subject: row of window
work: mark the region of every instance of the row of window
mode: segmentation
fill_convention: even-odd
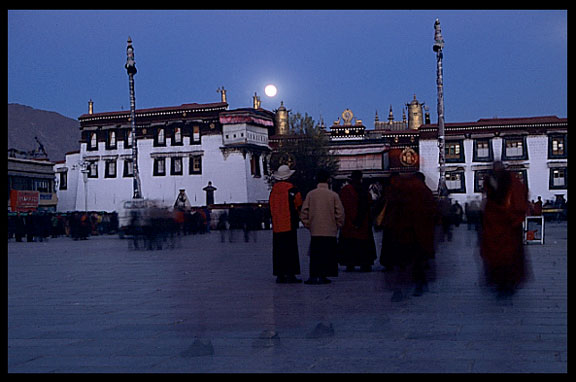
[[[163,176],[167,175],[167,157],[158,157],[154,158],[153,167],[153,176]],[[190,156],[188,161],[189,165],[188,174],[191,175],[202,174],[202,156],[199,155],[195,156]],[[184,157],[170,157],[170,175],[183,175],[184,173],[183,167]],[[110,159],[108,160],[104,160],[104,178],[117,178],[117,163],[116,159]],[[123,160],[123,177],[133,177],[133,163],[131,158],[127,158]],[[98,160],[94,160],[89,162],[87,176],[89,178],[98,178]]]
[[[466,193],[465,174],[463,170],[458,170],[454,171],[450,171],[446,173],[446,185],[450,193]],[[549,174],[549,189],[567,189],[567,168],[551,168]],[[483,193],[483,184],[490,172],[490,170],[476,170],[474,173],[474,192]],[[512,170],[525,185],[528,181],[527,174],[527,170],[524,169]]]
[[[502,153],[501,160],[528,160],[528,150],[525,136],[518,137],[503,137]],[[563,159],[567,158],[567,134],[556,134],[548,136],[548,159]],[[473,162],[490,162],[494,160],[494,157],[491,138],[473,139]],[[464,140],[447,140],[445,144],[445,158],[447,163],[465,163]]]
[[[38,191],[42,193],[51,193],[54,189],[53,185],[54,181],[52,179],[31,177],[27,176],[9,175],[8,178],[8,189],[21,190],[25,190]]]
[[[167,139],[167,129],[162,127],[153,128],[154,138],[154,147],[166,147],[169,140],[171,146],[180,146],[184,145],[182,127],[176,127],[170,128],[171,132],[170,139]],[[128,130],[116,130],[113,129],[105,131],[105,147],[107,150],[118,149],[118,141],[123,141],[123,148],[131,148],[133,140],[132,132]],[[92,151],[98,150],[98,137],[99,133],[95,131],[88,132],[87,146],[87,150]],[[198,126],[192,126],[192,133],[190,136],[190,144],[201,144],[200,127]]]
[[[184,157],[171,157],[169,163],[169,174],[175,176],[184,175]],[[188,160],[188,175],[194,175],[202,174],[202,156],[197,155],[195,156],[190,156]],[[153,164],[153,176],[167,176],[167,157],[155,157]],[[117,171],[117,159],[106,159],[104,162],[104,178],[115,178],[118,176]],[[252,154],[250,160],[250,168],[252,177],[261,177],[262,172],[260,161],[260,155]],[[98,167],[98,160],[88,161],[87,174],[87,178],[99,178]],[[131,158],[125,158],[123,161],[123,168],[122,177],[133,177],[133,163]],[[60,178],[59,189],[63,190],[67,189],[67,172],[59,172]],[[267,159],[263,156],[262,165],[264,175],[269,175]]]

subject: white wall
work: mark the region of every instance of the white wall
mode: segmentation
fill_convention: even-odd
[[[80,158],[80,153],[76,153],[67,155],[64,163],[59,163],[55,164],[54,169],[58,178],[59,178],[58,169],[63,168],[67,170],[67,190],[60,190],[58,186],[56,189],[58,201],[57,206],[57,212],[64,212],[76,210],[77,190],[79,178],[80,170],[79,164]]]
[[[420,170],[425,176],[426,184],[431,190],[436,191],[438,187],[439,172],[438,161],[438,149],[436,140],[419,140],[419,166]]]
[[[250,162],[251,154],[229,149],[223,150],[223,135],[202,135],[201,145],[190,145],[188,137],[181,146],[153,147],[153,139],[138,140],[138,163],[143,197],[160,201],[164,206],[172,206],[181,188],[185,189],[192,206],[206,205],[206,194],[203,188],[207,186],[210,180],[216,189],[213,201],[217,204],[245,203],[268,199],[269,193],[266,177],[254,178],[250,172]],[[99,150],[87,152],[85,143],[81,145],[80,153],[67,156],[65,165],[68,169],[68,190],[57,191],[59,200],[58,211],[80,210],[117,211],[123,201],[132,198],[133,188],[133,178],[123,178],[123,155],[129,155],[132,150],[123,148],[123,141],[118,141],[118,150],[105,150],[104,143],[99,143]],[[183,152],[183,175],[170,175],[170,158],[166,158],[166,176],[153,176],[153,166],[154,160],[151,153]],[[85,183],[78,163],[87,156],[98,157],[98,178],[87,178]],[[202,153],[202,174],[189,174],[189,155],[191,151]],[[115,178],[105,178],[105,161],[102,156],[118,154]],[[262,169],[262,155],[259,162]],[[71,170],[75,163],[77,170]]]
[[[556,160],[548,159],[548,137],[544,135],[529,135],[526,140],[528,151],[528,159],[513,162],[525,166],[527,170],[529,196],[529,200],[536,200],[539,195],[544,200],[555,200],[556,195],[563,195],[567,201],[567,189],[549,189],[550,163],[567,163],[567,160]],[[492,163],[480,162],[473,162],[473,139],[464,139],[465,163],[448,163],[446,167],[462,167],[465,171],[466,193],[451,193],[450,197],[462,204],[471,200],[478,200],[482,199],[482,194],[474,191],[474,170],[482,166],[489,167]],[[421,140],[419,141],[420,161],[420,171],[425,175],[427,184],[433,191],[437,190],[439,172],[438,161],[438,148],[436,139]],[[495,136],[492,140],[493,155],[495,160],[501,160],[503,139]]]

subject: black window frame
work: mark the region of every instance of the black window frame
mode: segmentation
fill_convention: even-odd
[[[132,148],[132,143],[130,142],[130,138],[132,134],[132,131],[130,130],[125,130],[124,133],[123,142],[124,140],[124,147],[125,149],[130,148]],[[133,138],[132,141],[133,143]]]
[[[567,134],[552,134],[548,136],[548,159],[567,159],[568,157],[567,146],[568,142],[567,141],[568,139]],[[559,154],[554,152],[553,148],[554,144],[552,143],[556,140],[562,141],[563,148],[563,152]]]
[[[67,190],[67,179],[68,171],[66,170],[67,171],[62,171],[58,173],[59,175],[59,180],[58,189],[61,190]]]
[[[163,127],[156,127],[154,130],[154,141],[153,146],[156,147],[166,147],[166,127],[162,126]],[[160,134],[162,131],[162,141],[160,141]]]
[[[259,178],[263,175],[261,175],[260,156],[259,154],[255,153],[251,154],[250,162],[251,176],[255,178]]]
[[[445,159],[446,163],[465,163],[464,142],[462,139],[454,139],[452,140],[446,140],[445,145]],[[451,145],[456,143],[459,147],[459,154],[455,155],[449,155],[450,145]]]
[[[96,179],[98,178],[98,172],[99,174],[98,167],[98,160],[90,160],[92,161],[88,161],[87,174],[87,178]]]
[[[133,178],[134,176],[133,164],[133,160],[130,158],[125,158],[123,162],[123,177],[126,178]]]
[[[196,145],[201,144],[201,139],[202,135],[201,133],[201,129],[200,125],[192,125],[190,128],[190,145]],[[199,131],[197,132],[198,136],[196,140],[194,136],[195,134],[195,132],[196,129]]]
[[[171,146],[182,146],[183,144],[183,128],[180,126],[174,126],[171,130]],[[176,134],[179,129],[179,140],[176,139]]]
[[[486,169],[483,169],[479,170],[475,170],[474,173],[474,192],[477,193],[483,193],[484,191],[484,181],[491,175],[492,171],[493,170]]]
[[[552,190],[563,190],[568,188],[568,175],[567,177],[568,168],[566,167],[552,167],[554,168],[550,168],[549,175],[549,189]],[[564,175],[564,184],[562,185],[554,185],[554,175],[555,171],[563,171]]]
[[[96,131],[89,131],[87,135],[87,151],[97,151],[98,149],[98,132]],[[95,139],[95,145],[92,144],[92,139],[94,135]]]
[[[502,154],[501,156],[502,160],[528,160],[528,150],[526,136],[508,136],[502,138]],[[519,155],[507,155],[507,147],[508,143],[513,141],[520,141],[522,144],[522,153]]]
[[[171,157],[170,164],[170,175],[174,175],[178,176],[183,175],[184,171],[183,170],[183,162],[182,157]],[[180,164],[180,170],[178,171],[176,171],[176,163],[179,162]]]
[[[200,155],[194,155],[189,157],[189,170],[188,174],[191,175],[197,175],[202,174],[203,165],[202,164],[202,156]],[[195,171],[194,164],[195,160],[198,160],[199,165],[199,169]]]
[[[166,176],[166,158],[164,157],[156,157],[158,158],[154,158],[153,169],[153,176]],[[163,170],[161,173],[159,170],[159,163],[162,162],[163,162]]]
[[[453,193],[466,193],[466,186],[465,171],[460,169],[458,170],[448,171],[447,170],[445,174],[446,178],[454,174],[458,174],[460,178],[460,187],[458,188],[448,188],[448,183],[446,183],[448,192],[452,194]],[[446,179],[446,182],[448,182],[448,179]]]
[[[493,147],[492,138],[477,138],[473,139],[473,161],[476,162],[492,162],[494,159]],[[487,157],[483,157],[478,155],[478,144],[481,142],[487,142],[488,144],[488,155]]]
[[[104,178],[116,178],[117,176],[117,164],[115,159],[107,159],[103,162],[105,163],[105,171]],[[110,164],[113,163],[114,167],[114,171],[112,174],[110,171]]]
[[[111,129],[106,131],[106,144],[105,146],[107,150],[110,150],[117,149],[118,136],[118,132],[114,129]],[[112,142],[112,135],[114,136],[114,140]]]

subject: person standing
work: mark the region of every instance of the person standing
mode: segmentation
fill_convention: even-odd
[[[218,221],[217,228],[220,232],[220,240],[223,244],[225,241],[225,237],[226,231],[228,227],[228,214],[226,210],[222,210],[220,214],[218,216]]]
[[[459,227],[462,221],[463,211],[462,207],[461,206],[457,200],[451,205],[450,214],[452,218],[452,223],[455,227]]]
[[[305,227],[309,229],[311,234],[310,249],[310,278],[304,283],[309,284],[326,284],[332,282],[326,277],[336,277],[338,273],[337,250],[337,236],[339,228],[343,226],[345,218],[344,208],[338,194],[330,189],[328,183],[330,177],[328,172],[324,170],[320,170],[317,174],[317,188],[308,193],[303,204],[300,217]]]
[[[495,162],[493,166],[493,172],[484,183],[486,199],[483,216],[481,244],[480,253],[484,264],[484,268],[487,285],[495,287],[498,296],[503,298],[512,296],[519,287],[528,279],[529,273],[523,246],[523,228],[522,224],[529,209],[527,188],[514,174],[506,170],[501,162]]]
[[[417,173],[412,175],[398,176],[393,177],[387,197],[386,208],[382,223],[385,236],[382,243],[382,253],[386,252],[386,260],[387,270],[385,278],[386,282],[393,293],[391,299],[392,303],[404,300],[407,295],[407,289],[413,288],[413,296],[420,296],[427,291],[428,280],[432,276],[429,262],[435,257],[435,246],[434,235],[437,218],[437,205],[431,190],[426,185],[422,173]]]
[[[352,172],[349,183],[340,191],[340,197],[345,213],[345,217],[344,224],[341,230],[338,245],[339,256],[338,261],[340,265],[345,266],[347,271],[353,271],[355,266],[359,266],[361,271],[368,272],[372,270],[372,266],[376,257],[376,249],[372,229],[371,205],[372,199],[370,193],[362,185],[362,171],[356,170]]]
[[[16,242],[22,242],[22,238],[26,235],[26,231],[25,218],[20,212],[17,212],[15,227],[15,238]]]
[[[542,216],[542,211],[543,203],[540,195],[539,197],[538,195],[537,200],[534,204],[534,208],[533,215],[536,216]]]
[[[281,165],[278,169],[272,176],[276,181],[273,186],[269,198],[269,202],[273,233],[273,275],[277,277],[276,283],[298,283],[302,281],[294,276],[300,273],[300,268],[298,247],[297,240],[297,230],[299,222],[299,214],[302,204],[302,198],[298,189],[288,180],[295,171],[290,169],[287,165]]]

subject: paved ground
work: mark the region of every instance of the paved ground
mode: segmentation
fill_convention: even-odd
[[[528,246],[535,279],[509,301],[496,299],[479,286],[479,269],[474,234],[463,226],[457,229],[452,242],[441,243],[437,256],[438,277],[427,294],[392,304],[379,267],[372,273],[342,273],[329,285],[275,284],[271,271],[271,232],[260,230],[257,243],[220,243],[219,232],[183,238],[178,248],[160,251],[137,251],[128,249],[127,241],[111,236],[93,237],[86,241],[59,238],[40,243],[8,243],[8,373],[126,372],[181,373],[339,372],[368,373],[567,372],[567,223],[547,224],[545,244]],[[299,233],[303,278],[308,276],[308,232],[302,229]],[[319,323],[333,329],[321,335],[313,331]]]

